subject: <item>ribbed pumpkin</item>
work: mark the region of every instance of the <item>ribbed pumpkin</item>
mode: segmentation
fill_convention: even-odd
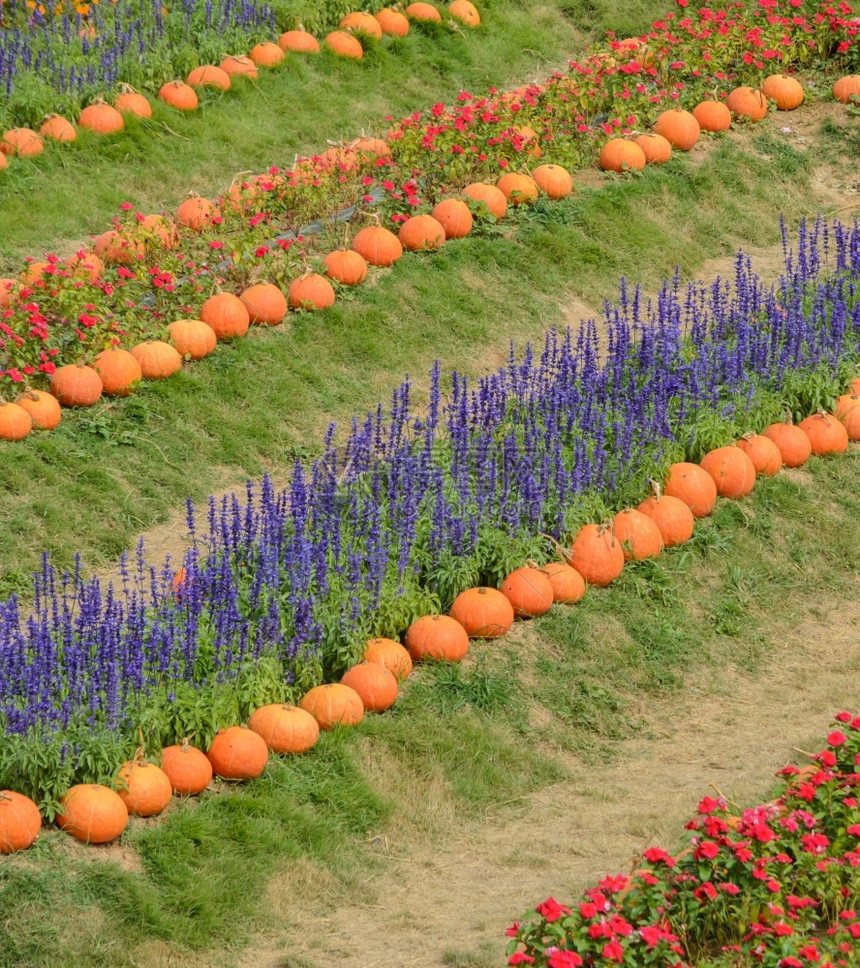
[[[773,441],[781,454],[782,462],[786,467],[795,468],[803,465],[809,458],[812,452],[809,438],[804,431],[794,424],[786,422],[779,422],[770,425],[763,431],[763,435]]]
[[[300,702],[301,708],[310,713],[323,731],[331,730],[335,725],[356,726],[363,720],[364,708],[361,698],[356,691],[349,686],[342,683],[330,683],[314,687],[305,694]]]
[[[24,439],[33,428],[33,419],[26,409],[16,403],[7,402],[0,397],[0,440],[17,441]]]
[[[860,440],[860,395],[854,394],[846,394],[837,399],[836,416],[845,426],[850,441]]]
[[[152,117],[152,108],[147,98],[128,85],[122,85],[121,92],[117,97],[114,103],[115,108],[122,113],[130,113],[140,118],[148,118]]]
[[[69,120],[57,114],[53,113],[46,117],[39,129],[39,133],[42,138],[60,142],[72,142],[76,140],[77,134],[75,127]]]
[[[672,147],[688,152],[698,141],[700,133],[700,126],[694,115],[688,111],[678,108],[672,108],[661,113],[653,125],[654,132],[666,138]]]
[[[100,844],[110,842],[120,836],[128,824],[129,814],[120,796],[108,787],[96,784],[78,784],[70,788],[60,800],[60,808],[56,815],[56,822],[59,827],[78,839],[88,843]]]
[[[408,5],[404,11],[407,17],[414,20],[430,22],[441,22],[441,15],[437,8],[426,2],[413,2]]]
[[[379,23],[383,33],[394,36],[405,37],[409,31],[409,22],[407,17],[399,11],[389,8],[383,8],[374,15]]]
[[[248,311],[251,324],[276,325],[282,322],[288,311],[287,301],[281,289],[276,285],[269,283],[260,283],[243,290],[240,299]]]
[[[192,796],[201,793],[211,782],[213,775],[213,766],[204,752],[191,745],[186,737],[181,743],[163,749],[161,768],[170,781],[173,793],[179,796]]]
[[[843,453],[848,447],[848,435],[845,426],[835,415],[820,411],[801,421],[798,426],[809,437],[811,448],[811,453],[818,456]]]
[[[51,378],[49,389],[52,395],[56,397],[62,406],[71,407],[86,407],[95,404],[102,395],[103,387],[101,378],[96,370],[91,367],[80,364],[66,364],[55,371]]]
[[[646,164],[663,164],[671,158],[672,150],[672,145],[668,139],[662,135],[657,133],[647,133],[638,136],[634,141],[641,148],[646,159]]]
[[[271,42],[262,42],[255,45],[250,51],[248,57],[259,67],[272,68],[278,66],[284,59],[284,51],[278,44]]]
[[[515,206],[532,204],[537,200],[539,193],[538,187],[534,180],[528,175],[512,172],[507,172],[498,179],[497,186],[509,203]]]
[[[130,351],[139,364],[143,378],[152,380],[168,378],[181,368],[182,358],[177,349],[169,343],[154,340],[140,343],[134,346]]]
[[[366,712],[384,712],[395,702],[399,690],[397,678],[386,666],[380,663],[364,661],[348,669],[341,678],[341,682],[357,692]]]
[[[832,91],[834,99],[842,103],[860,103],[860,75],[849,75],[838,79],[834,84]]]
[[[276,704],[261,706],[253,712],[248,721],[248,727],[261,736],[270,751],[280,754],[301,754],[311,749],[318,741],[320,730],[316,719],[306,710],[291,704]]]
[[[256,778],[262,774],[267,764],[269,752],[265,742],[259,734],[250,729],[240,726],[233,726],[218,730],[206,754],[212,766],[214,774],[225,779],[244,781]]]
[[[353,249],[339,249],[329,253],[323,260],[323,265],[327,276],[343,285],[350,286],[358,285],[366,279],[368,266],[366,259]]]
[[[199,360],[210,354],[216,348],[217,338],[212,328],[202,320],[183,319],[172,322],[167,327],[171,342],[183,359]]]
[[[166,83],[159,89],[158,98],[167,105],[181,111],[191,111],[197,109],[199,102],[197,95],[193,87],[179,80],[173,80]]]
[[[42,137],[36,132],[26,127],[8,129],[0,139],[0,151],[5,155],[11,155],[21,157],[35,157],[43,151],[44,145]]]
[[[371,225],[362,229],[357,233],[352,242],[352,248],[360,254],[370,265],[380,267],[390,266],[403,255],[403,247],[396,235],[382,226],[376,225]]]
[[[532,170],[531,176],[540,189],[551,199],[558,200],[565,198],[573,192],[573,180],[567,169],[559,165],[551,164],[542,164]]]
[[[600,587],[605,587],[621,575],[624,564],[624,552],[620,542],[616,539],[610,524],[587,524],[580,529],[572,545],[568,561],[582,576],[586,583]]]
[[[248,57],[244,55],[229,55],[224,58],[220,64],[221,69],[231,77],[246,77],[252,80],[258,79],[258,69],[256,64]]]
[[[420,214],[412,217],[403,222],[398,234],[398,239],[407,251],[427,251],[438,250],[445,243],[445,229],[432,215]]]
[[[464,187],[462,194],[483,206],[497,219],[503,218],[507,211],[507,199],[504,194],[497,186],[484,183],[476,182]],[[480,209],[476,214],[481,217]]]
[[[39,390],[30,390],[20,395],[15,402],[30,415],[34,427],[46,430],[52,429],[58,425],[62,415],[59,401],[50,393]]]
[[[175,216],[177,222],[195,231],[201,230],[211,224],[212,219],[220,216],[220,210],[214,202],[197,195],[192,195],[179,205]]]
[[[446,240],[462,238],[470,234],[473,227],[473,216],[467,204],[459,199],[449,198],[437,203],[432,212],[432,217],[442,226]]]
[[[250,316],[248,310],[239,298],[232,293],[220,292],[212,295],[204,303],[200,310],[200,319],[211,327],[217,339],[225,340],[244,336],[247,332],[250,324]]]
[[[616,172],[639,171],[643,170],[646,164],[646,159],[642,148],[633,141],[622,138],[613,138],[606,142],[600,153],[599,164],[603,170]]]
[[[363,58],[363,49],[361,44],[358,39],[345,31],[333,31],[324,38],[324,44],[328,50],[337,56],[349,59],[359,60]]]
[[[138,235],[143,237],[146,243],[156,245],[161,248],[172,249],[176,248],[178,244],[178,236],[173,221],[160,214],[148,214],[139,219],[138,226]]]
[[[351,146],[356,153],[368,159],[372,160],[381,157],[390,156],[391,150],[387,143],[383,139],[369,136],[357,139]]]
[[[613,528],[615,537],[621,544],[625,561],[636,561],[658,557],[663,547],[662,535],[659,528],[652,518],[636,509],[624,509],[613,516]]]
[[[86,128],[97,134],[103,135],[116,133],[124,129],[124,123],[121,113],[115,108],[100,99],[93,103],[86,107],[81,113],[78,120],[78,127]]]
[[[140,365],[136,359],[130,352],[118,347],[101,351],[94,359],[93,367],[100,376],[104,394],[111,396],[127,396],[142,377],[142,373]]]
[[[231,85],[230,75],[220,67],[213,65],[201,65],[191,70],[186,79],[186,84],[192,87],[211,87],[223,91],[229,90]]]
[[[105,265],[96,253],[82,249],[66,261],[66,267],[71,276],[75,278],[96,282],[104,273]]]
[[[93,251],[107,264],[131,265],[145,255],[145,248],[142,242],[128,238],[120,230],[110,229],[93,239]]]
[[[756,470],[751,457],[740,448],[734,445],[715,448],[705,454],[699,464],[713,479],[719,496],[735,499],[748,495],[754,488],[756,476]]]
[[[713,133],[725,131],[730,128],[732,119],[731,112],[724,102],[713,100],[705,100],[696,105],[692,112],[702,131]]]
[[[157,766],[140,757],[122,764],[117,775],[118,793],[130,814],[145,817],[154,816],[162,812],[168,804],[172,795],[172,784],[166,774]]]
[[[585,582],[580,573],[570,565],[563,562],[554,561],[547,564],[543,569],[553,590],[553,601],[562,604],[574,604],[584,597],[586,590]]]
[[[421,661],[429,658],[439,660],[458,662],[462,660],[468,651],[469,641],[466,631],[458,621],[448,615],[428,615],[415,620],[408,628],[405,637],[405,644],[412,659],[416,661]]]
[[[668,548],[683,544],[691,538],[694,530],[694,518],[689,506],[678,497],[662,494],[662,490],[656,481],[651,481],[653,494],[638,504],[637,510],[651,518],[658,527],[664,547]]]
[[[699,465],[687,462],[678,462],[671,465],[667,472],[663,493],[668,496],[677,497],[686,503],[695,518],[705,517],[712,512],[717,496],[716,484],[710,474]]]
[[[391,672],[398,681],[409,676],[412,671],[412,660],[407,649],[400,643],[392,639],[380,637],[367,640],[363,655],[364,661],[381,663]]]
[[[3,789],[0,793],[0,854],[8,854],[28,848],[34,843],[41,829],[41,818],[37,805],[29,798],[22,794]]]
[[[732,90],[726,98],[726,104],[734,118],[749,121],[760,121],[766,116],[768,107],[767,99],[760,89],[755,89],[749,86],[741,86]]]
[[[499,590],[488,587],[477,587],[463,591],[454,599],[449,612],[450,616],[461,624],[470,638],[495,638],[505,634],[513,624],[514,612],[510,601]]]
[[[313,35],[301,29],[287,31],[281,34],[278,40],[278,43],[282,50],[303,53],[317,53],[321,50],[319,43]]]
[[[804,101],[804,89],[796,78],[780,74],[773,74],[764,80],[761,87],[763,94],[769,99],[775,101],[777,109],[786,111],[795,109]]]
[[[515,617],[528,618],[536,617],[547,612],[554,601],[553,587],[544,571],[535,567],[525,566],[513,570],[503,581],[499,589],[512,605]]]
[[[378,20],[371,14],[358,11],[354,11],[344,16],[340,21],[338,26],[342,30],[350,31],[356,33],[362,33],[376,40],[382,40],[382,29]]]
[[[452,0],[448,7],[448,11],[450,15],[462,23],[470,27],[475,28],[480,25],[481,19],[477,9],[469,0]]]
[[[290,283],[287,294],[287,301],[290,308],[314,311],[326,309],[333,305],[335,301],[335,292],[327,278],[317,273],[307,273]]]
[[[782,466],[782,457],[779,450],[774,442],[766,436],[749,432],[736,442],[736,446],[743,451],[751,458],[757,474],[761,474],[765,476],[774,476]]]

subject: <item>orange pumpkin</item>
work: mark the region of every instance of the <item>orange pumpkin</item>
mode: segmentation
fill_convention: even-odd
[[[384,712],[396,701],[399,689],[397,680],[393,673],[382,663],[364,661],[350,668],[341,678],[341,682],[355,690],[361,699],[365,712]]]
[[[182,358],[177,349],[168,343],[161,341],[145,341],[134,346],[130,351],[139,364],[143,378],[152,380],[168,378],[181,368]]]
[[[30,798],[19,793],[3,789],[0,793],[0,854],[8,854],[28,848],[34,843],[41,829],[41,817],[37,806]]]
[[[717,496],[716,484],[710,474],[699,465],[687,462],[678,462],[671,465],[667,472],[663,494],[680,498],[691,510],[694,517],[699,518],[707,516],[712,512]]]
[[[180,744],[167,747],[162,750],[162,759],[161,768],[170,781],[173,793],[180,796],[190,796],[199,794],[209,785],[213,776],[212,765],[206,754],[191,745],[186,737]]]
[[[768,437],[751,432],[746,434],[736,442],[736,446],[743,451],[751,458],[757,474],[762,474],[766,476],[774,476],[782,466],[782,457],[775,443]]]
[[[290,308],[295,310],[299,309],[313,311],[323,310],[332,306],[335,301],[335,292],[329,281],[322,275],[315,273],[307,273],[290,283],[287,294],[287,301]]]
[[[86,107],[81,113],[78,120],[78,127],[86,128],[97,134],[103,135],[116,133],[124,129],[124,122],[122,116],[118,110],[100,99],[93,103]]]
[[[252,324],[276,325],[282,322],[288,311],[287,301],[282,291],[278,286],[268,283],[260,283],[246,288],[239,298],[247,310]]]
[[[572,545],[568,560],[571,565],[581,574],[586,583],[600,587],[605,587],[621,575],[625,561],[624,552],[620,542],[616,539],[611,524],[587,524],[580,529]]]
[[[705,454],[699,464],[713,479],[719,496],[736,499],[745,496],[751,492],[754,486],[756,477],[756,469],[750,456],[741,448],[731,445],[716,448]]]
[[[651,518],[658,527],[664,547],[673,547],[686,542],[691,538],[694,528],[694,516],[689,506],[678,497],[662,494],[662,490],[656,481],[652,481],[653,494],[638,504],[637,510]]]
[[[606,142],[600,153],[599,164],[602,170],[618,172],[639,171],[643,170],[646,164],[645,154],[640,146],[633,141],[622,138],[613,138]]]
[[[220,341],[244,336],[247,332],[250,324],[250,316],[247,308],[238,297],[231,293],[225,292],[220,292],[212,295],[204,303],[200,310],[200,319],[209,326]]]
[[[20,395],[15,402],[29,414],[32,420],[33,426],[40,429],[49,430],[57,426],[61,419],[61,409],[59,401],[52,394],[38,390],[30,390]]]
[[[512,172],[507,172],[500,177],[496,184],[509,203],[515,206],[532,204],[537,200],[539,193],[538,187],[534,180],[528,175]]]
[[[76,140],[77,134],[76,130],[73,124],[65,118],[57,114],[49,114],[39,128],[39,135],[43,138],[61,142],[72,142]]]
[[[479,13],[474,4],[467,0],[452,0],[448,8],[449,14],[460,22],[472,28],[480,27],[481,19]]]
[[[804,101],[804,89],[796,78],[778,74],[774,74],[766,78],[762,84],[762,93],[769,99],[775,101],[777,109],[786,111],[795,109]]]
[[[0,440],[17,441],[25,439],[33,428],[33,419],[26,409],[16,403],[7,402],[0,397]]]
[[[356,691],[349,686],[342,683],[330,683],[314,687],[305,694],[300,702],[301,708],[310,713],[317,722],[321,730],[328,731],[337,725],[356,726],[363,720],[364,708],[361,698]]]
[[[484,183],[473,183],[464,188],[462,194],[477,203],[497,219],[503,218],[507,211],[507,199],[503,192],[497,186]],[[476,214],[481,217],[480,209]]]
[[[848,435],[845,426],[835,415],[820,411],[801,421],[798,426],[806,434],[810,441],[812,454],[820,456],[843,453],[848,447]]]
[[[636,561],[658,557],[663,547],[662,535],[656,523],[647,515],[635,509],[624,509],[616,514],[613,519],[613,528],[615,537],[621,544],[625,561]]]
[[[768,107],[767,99],[761,90],[746,86],[741,86],[732,90],[726,98],[726,104],[734,118],[746,121],[760,121],[766,116]]]
[[[849,75],[840,78],[834,83],[832,91],[834,99],[842,103],[860,103],[860,75]]]
[[[671,158],[672,150],[672,145],[668,139],[662,135],[657,133],[645,134],[638,136],[634,141],[641,148],[645,156],[647,164],[663,164]]]
[[[842,395],[837,401],[836,416],[845,425],[849,440],[854,441],[860,440],[860,394]]]
[[[432,212],[432,216],[443,228],[445,239],[462,238],[466,236],[473,230],[473,216],[467,204],[459,199],[450,198],[437,203]]]
[[[786,467],[793,468],[801,466],[808,460],[812,453],[810,440],[806,433],[797,426],[787,422],[770,424],[763,432],[764,436],[772,440],[779,450],[783,463]]]
[[[96,370],[82,364],[67,364],[57,369],[52,376],[49,387],[51,394],[55,396],[63,407],[84,407],[94,405],[102,395],[103,387],[101,378]]]
[[[211,225],[213,219],[220,217],[220,212],[216,204],[202,196],[192,195],[181,203],[176,212],[176,221],[195,231],[199,231]]]
[[[7,130],[0,139],[0,153],[21,157],[35,157],[43,151],[44,145],[42,137],[30,128],[22,127]]]
[[[179,80],[174,80],[164,84],[159,90],[158,97],[161,101],[177,110],[190,111],[197,109],[199,102],[197,95],[193,87]]]
[[[445,615],[428,615],[415,620],[406,631],[405,644],[413,660],[420,661],[428,658],[453,662],[460,662],[468,652],[469,639],[465,629],[456,619]]]
[[[358,60],[363,59],[363,49],[361,43],[354,36],[344,31],[333,31],[326,36],[324,40],[324,45],[334,54],[339,57]]]
[[[316,719],[305,709],[289,704],[275,704],[261,706],[251,714],[247,726],[260,735],[271,752],[282,754],[300,754],[308,751],[315,745],[319,737],[320,729]]]
[[[407,17],[398,10],[387,8],[383,8],[374,15],[379,23],[383,33],[394,36],[405,37],[409,31],[409,22]]]
[[[300,29],[287,31],[281,34],[279,38],[278,43],[282,50],[303,53],[317,53],[321,50],[319,43],[313,35]]]
[[[377,662],[383,664],[395,677],[398,681],[409,676],[412,671],[412,659],[407,649],[397,641],[382,637],[367,640],[363,656],[365,662]]]
[[[344,16],[340,21],[338,26],[342,30],[364,34],[377,41],[382,39],[382,28],[378,20],[372,15],[368,13],[358,11],[354,11]]]
[[[529,618],[541,615],[548,611],[554,600],[553,587],[545,571],[535,567],[525,566],[514,570],[505,578],[500,587],[500,591],[510,601],[515,617]]]
[[[700,133],[700,126],[694,115],[688,111],[678,108],[672,108],[660,114],[654,124],[653,128],[655,133],[664,137],[668,140],[671,146],[683,151],[689,151],[698,141]]]
[[[229,55],[222,60],[220,64],[221,69],[231,77],[246,77],[252,80],[257,80],[258,76],[258,69],[256,64],[249,57],[242,55]]]
[[[224,91],[230,90],[231,81],[230,75],[220,67],[213,65],[202,65],[193,69],[186,78],[186,84],[192,87],[212,87]]]
[[[586,590],[585,582],[580,573],[574,568],[566,563],[555,561],[547,564],[543,570],[552,588],[554,602],[562,604],[574,604],[584,597]]]
[[[256,778],[262,774],[268,761],[269,752],[265,742],[259,734],[250,729],[240,726],[231,726],[217,732],[206,754],[212,766],[214,773],[222,778],[242,781]]]
[[[551,199],[560,200],[569,196],[573,191],[573,180],[568,170],[560,165],[550,164],[542,164],[532,170],[531,176],[540,189]]]
[[[263,42],[255,45],[248,54],[249,58],[259,67],[263,67],[272,68],[278,66],[284,59],[284,51],[278,44],[271,42]]]
[[[432,4],[425,2],[413,2],[406,7],[404,12],[408,18],[419,21],[430,22],[441,22],[441,14]]]
[[[368,264],[365,258],[353,249],[339,249],[328,254],[323,260],[326,275],[343,285],[352,286],[362,283],[367,277]]]
[[[212,328],[202,320],[183,319],[172,322],[167,327],[171,342],[183,359],[200,360],[215,350],[217,338]]]
[[[488,587],[478,587],[465,590],[457,596],[451,606],[449,615],[463,626],[469,638],[494,638],[504,635],[510,628],[514,620],[514,609],[508,598],[496,589]]]
[[[130,814],[146,817],[158,815],[167,807],[172,795],[172,784],[167,776],[158,766],[151,764],[145,759],[140,758],[122,764],[117,775],[118,793]]]
[[[699,124],[702,131],[716,133],[728,130],[731,125],[732,115],[725,102],[713,100],[704,100],[694,107],[693,114]]]
[[[78,784],[70,788],[60,800],[60,807],[55,818],[59,827],[78,839],[90,843],[98,844],[110,842],[120,836],[128,824],[129,813],[119,795],[107,787],[96,784]]]
[[[390,266],[402,256],[403,246],[396,235],[384,227],[377,225],[371,225],[362,229],[357,233],[352,242],[352,248],[356,251],[366,260],[369,265],[380,267]]]
[[[407,251],[425,251],[438,250],[444,243],[446,236],[444,227],[431,215],[419,214],[412,217],[403,222],[398,234],[398,239]]]
[[[124,113],[130,113],[141,118],[148,118],[152,117],[152,108],[147,98],[128,85],[122,85],[121,92],[117,97],[114,105],[119,112]]]
[[[93,367],[101,378],[104,393],[110,396],[127,396],[142,378],[142,373],[140,365],[136,359],[129,351],[116,347],[101,352],[94,358]]]
[[[105,267],[103,261],[93,252],[82,249],[66,261],[66,267],[72,277],[80,279],[84,279],[94,283],[103,275]]]
[[[129,265],[144,257],[146,248],[142,242],[128,238],[124,233],[119,230],[112,229],[106,231],[95,238],[93,242],[93,249],[96,255],[109,264]]]

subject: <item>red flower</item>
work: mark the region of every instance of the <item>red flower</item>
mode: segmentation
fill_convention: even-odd
[[[536,907],[536,911],[548,922],[552,922],[557,920],[562,916],[570,913],[570,908],[559,904],[552,896]]]
[[[618,941],[613,939],[604,946],[601,952],[602,957],[610,961],[615,961],[621,965],[624,960],[624,949]]]
[[[555,948],[557,949],[549,949],[543,954],[548,955],[547,964],[550,968],[578,968],[583,965],[583,959],[575,952]]]

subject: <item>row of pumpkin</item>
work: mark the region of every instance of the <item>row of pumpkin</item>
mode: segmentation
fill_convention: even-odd
[[[223,91],[228,91],[234,78],[257,80],[260,68],[267,69],[279,66],[287,53],[314,54],[321,51],[320,41],[302,28],[283,32],[276,42],[259,42],[245,55],[228,55],[218,64],[200,65],[192,70],[184,81],[176,79],[165,83],[158,91],[158,99],[176,110],[193,111],[199,107],[198,88],[210,87]],[[8,165],[7,156],[34,158],[43,151],[45,140],[71,142],[77,139],[77,128],[83,128],[99,135],[114,134],[124,129],[124,113],[147,119],[153,116],[152,105],[147,97],[126,84],[122,84],[112,106],[101,97],[83,109],[75,124],[56,113],[47,116],[37,131],[26,127],[10,129],[0,137],[0,171]],[[364,49],[359,38],[366,37],[379,42],[385,34],[402,37],[409,33],[410,20],[442,23],[442,13],[435,5],[416,1],[402,10],[387,7],[374,15],[358,11],[344,15],[337,29],[323,39],[323,46],[337,56],[358,60],[363,58]],[[474,28],[482,22],[478,10],[469,0],[452,0],[446,11],[459,24]]]
[[[798,424],[774,423],[761,434],[747,434],[733,445],[720,447],[706,454],[699,464],[680,462],[670,466],[663,488],[652,482],[654,493],[635,508],[619,511],[609,522],[582,526],[569,549],[559,548],[562,559],[539,567],[528,563],[509,574],[499,587],[470,588],[457,595],[448,614],[425,615],[411,624],[402,643],[381,637],[367,641],[362,662],[348,669],[340,681],[310,688],[297,706],[274,704],[255,709],[246,726],[234,725],[219,730],[205,754],[186,739],[162,750],[160,766],[146,760],[141,746],[134,758],[118,767],[114,786],[86,783],[73,786],[61,797],[57,825],[81,841],[94,844],[111,842],[125,830],[130,815],[149,817],[163,812],[173,796],[196,796],[208,788],[214,776],[233,781],[247,781],[262,775],[270,754],[295,755],[310,752],[323,729],[358,726],[366,713],[382,713],[394,704],[402,681],[411,674],[414,660],[459,662],[467,655],[470,639],[494,639],[507,633],[516,618],[534,618],[547,612],[553,604],[576,604],[590,586],[605,587],[620,576],[626,562],[652,558],[691,539],[696,519],[710,515],[718,496],[737,499],[752,492],[757,475],[774,476],[782,467],[797,468],[812,456],[844,453],[850,440],[860,440],[860,379],[854,379],[847,393],[838,399],[835,414],[817,412]],[[10,853],[31,846],[43,822],[37,805],[21,793],[0,791],[0,853]]]

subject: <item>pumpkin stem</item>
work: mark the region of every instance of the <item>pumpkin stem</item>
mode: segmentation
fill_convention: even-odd
[[[662,497],[662,488],[658,481],[654,479],[649,478],[647,482],[650,485],[653,495],[658,502]]]
[[[816,412],[817,415],[821,416],[824,420],[827,426],[831,425],[830,415],[823,408],[819,408]]]
[[[742,439],[748,441],[752,441],[756,436],[755,431],[748,431],[742,435]]]
[[[544,538],[551,542],[561,557],[563,562],[569,564],[572,557],[571,553],[552,536],[545,533],[539,532],[539,536]]]
[[[0,791],[0,800],[7,800],[11,801],[13,798],[7,793],[3,791]]]

